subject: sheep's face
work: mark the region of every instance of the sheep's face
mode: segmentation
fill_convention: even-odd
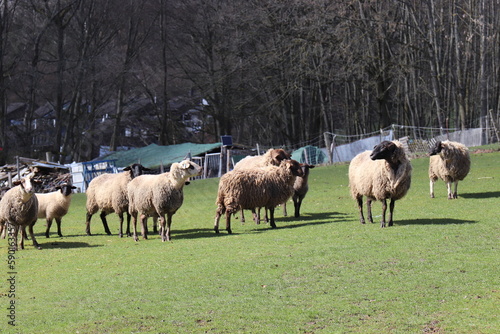
[[[64,184],[60,186],[55,187],[57,188],[56,189],[61,191],[61,192],[64,196],[68,196],[72,194],[72,190],[75,189],[76,189],[76,187],[68,184]]]
[[[30,173],[19,181],[13,184],[19,184],[22,192],[29,195],[33,194],[35,192],[34,181],[33,179],[34,175],[33,173]]]
[[[184,175],[184,178],[187,179],[191,177],[195,177],[201,174],[202,170],[200,166],[193,162],[189,160],[184,160],[179,163],[179,165]]]
[[[145,167],[140,164],[133,164],[129,166],[128,166],[123,169],[125,171],[130,171],[130,172],[132,179],[143,174],[144,171],[148,171],[151,170]]]
[[[436,155],[440,153],[442,151],[443,147],[443,143],[441,141],[437,141],[434,146],[430,148],[429,155]]]
[[[397,151],[397,146],[394,142],[388,141],[384,141],[379,144],[375,146],[371,154],[370,153],[370,158],[373,160],[381,160],[392,161],[396,151]]]
[[[292,175],[300,177],[304,176],[304,172],[300,163],[299,163],[295,160],[290,160],[284,160],[282,163],[285,167],[289,169],[292,174]]]
[[[271,156],[273,163],[274,161],[276,165],[278,165],[284,160],[289,160],[291,157],[289,153],[282,149],[275,149],[271,152]]]

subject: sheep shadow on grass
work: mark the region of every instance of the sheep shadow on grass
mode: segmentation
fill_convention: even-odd
[[[42,250],[45,249],[61,249],[80,248],[86,248],[101,247],[104,245],[92,245],[85,242],[62,241],[61,241],[51,241],[53,242],[40,243]]]
[[[467,220],[448,218],[421,218],[423,219],[419,219],[399,220],[394,222],[395,227],[396,226],[401,225],[441,225],[462,224],[472,224],[477,223],[477,221],[471,220]]]
[[[287,216],[285,217],[281,216],[275,217],[275,221],[278,229],[283,229],[298,228],[306,226],[320,225],[324,224],[337,223],[344,222],[350,220],[352,216],[348,214],[344,213],[336,212],[325,212],[321,213],[312,213],[310,214],[306,213],[297,218],[293,216]],[[257,232],[265,231],[260,228],[256,228],[252,231]],[[269,223],[261,222],[261,226]],[[252,221],[248,223],[251,223],[256,224]]]
[[[489,192],[471,193],[459,194],[459,197],[467,198],[480,199],[492,198],[496,198],[500,197],[500,191],[491,191],[493,192]]]

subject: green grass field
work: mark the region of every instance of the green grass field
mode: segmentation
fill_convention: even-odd
[[[310,190],[304,201],[301,218],[283,217],[280,209],[276,209],[277,229],[270,229],[268,224],[255,225],[249,218],[245,224],[233,219],[233,235],[227,235],[221,220],[221,233],[217,235],[212,231],[218,179],[198,180],[185,187],[185,203],[172,220],[172,242],[162,243],[156,234],[136,243],[132,238],[119,238],[117,215],[108,215],[112,236],[105,235],[98,215],[93,217],[92,236],[85,236],[85,194],[75,194],[69,214],[63,219],[63,238],[56,237],[54,225],[50,240],[44,237],[45,222],[39,221],[35,227],[37,238],[43,249],[37,251],[28,240],[26,249],[15,253],[15,297],[9,297],[10,292],[7,240],[1,241],[0,252],[4,259],[0,277],[3,283],[0,292],[1,333],[353,333],[498,333],[500,326],[500,152],[473,154],[471,172],[459,186],[458,200],[446,200],[446,185],[440,180],[435,187],[436,199],[429,198],[428,158],[413,159],[412,186],[407,196],[396,203],[394,227],[380,229],[381,204],[373,203],[375,224],[360,225],[356,204],[349,194],[346,165],[319,167],[311,171]],[[15,303],[15,327],[8,324],[11,300]]]

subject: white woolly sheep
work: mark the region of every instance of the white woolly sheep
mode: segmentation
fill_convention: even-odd
[[[430,194],[431,198],[434,198],[434,183],[439,178],[444,181],[447,185],[448,199],[456,199],[458,196],[457,192],[458,182],[464,179],[469,173],[471,163],[468,148],[464,145],[460,143],[446,140],[446,141],[437,141],[430,151],[429,175],[430,181]],[[452,183],[454,183],[454,192],[452,192]]]
[[[181,206],[183,202],[183,188],[186,181],[190,178],[201,174],[203,168],[187,159],[181,162],[172,164],[169,172],[157,175],[144,175],[136,177],[128,184],[129,212],[132,217],[133,225],[133,232],[134,240],[138,241],[136,226],[138,213],[141,212],[141,232],[143,238],[147,240],[146,227],[146,223],[147,217],[159,217],[159,232],[163,241],[169,241],[171,238],[171,227],[172,217]],[[165,221],[165,215],[167,215],[167,219]]]
[[[112,174],[102,174],[92,180],[89,185],[86,192],[87,198],[86,207],[87,211],[86,218],[86,234],[91,236],[90,228],[91,218],[97,211],[101,211],[100,215],[106,234],[111,235],[106,219],[107,214],[114,212],[119,216],[120,225],[119,236],[123,237],[123,214],[127,213],[127,235],[130,236],[130,216],[128,212],[128,207],[129,203],[127,193],[127,184],[137,177],[142,175],[143,171],[150,170],[139,164],[133,164],[124,168],[122,173]]]
[[[45,236],[49,238],[49,234],[53,219],[55,219],[57,224],[57,232],[59,237],[62,237],[61,226],[61,220],[63,216],[67,214],[71,201],[72,193],[72,189],[76,189],[76,187],[69,184],[63,184],[56,187],[56,191],[48,193],[35,193],[38,201],[38,211],[37,218],[45,218],[47,222]]]
[[[26,236],[26,227],[28,226],[34,247],[41,249],[37,241],[33,232],[33,225],[35,224],[37,217],[38,203],[37,198],[34,194],[33,178],[35,174],[31,173],[19,180],[15,182],[16,186],[7,191],[0,201],[0,224],[4,225],[4,228],[9,228],[6,224],[10,225],[9,234],[14,237],[14,244],[9,246],[17,250],[18,245],[18,235],[20,229],[21,231],[21,239],[19,243],[19,248],[24,249],[24,239]]]
[[[306,195],[309,189],[308,178],[310,173],[310,169],[314,168],[316,165],[302,164],[301,167],[303,172],[303,176],[296,178],[293,188],[294,188],[294,193],[292,198],[294,205],[294,211],[295,209],[294,215],[296,218],[300,217],[300,210],[302,202]],[[283,205],[283,215],[287,217],[286,201]]]
[[[278,166],[280,165],[281,161],[290,159],[291,155],[283,149],[272,149],[272,148],[262,155],[254,156],[248,156],[239,161],[235,166],[233,170],[245,170],[257,168],[264,167],[271,165]],[[261,223],[260,222],[260,208],[257,208],[257,214],[256,212],[256,208],[252,208],[253,217],[257,224]],[[241,222],[245,222],[244,212],[241,209]],[[267,222],[267,215],[266,220]]]
[[[371,208],[372,201],[377,200],[382,201],[382,214],[381,227],[385,227],[386,219],[387,199],[391,199],[388,226],[393,226],[393,213],[395,202],[405,196],[410,187],[412,166],[401,143],[397,140],[393,141],[385,141],[374,147],[373,152],[367,151],[358,154],[351,162],[349,168],[349,184],[352,197],[357,201],[360,215],[360,223],[365,224],[363,212],[363,196],[367,196],[368,219],[370,223],[373,223]]]
[[[258,208],[263,207],[269,210],[270,214],[270,224],[272,228],[276,228],[274,217],[274,211],[275,207],[289,199],[294,194],[293,185],[297,176],[302,176],[303,173],[299,163],[294,160],[283,160],[279,166],[269,166],[260,168],[245,170],[234,170],[222,176],[219,183],[217,199],[216,202],[217,208],[214,227],[214,232],[219,233],[219,224],[220,216],[226,213],[226,229],[228,233],[232,233],[230,225],[230,216],[238,210]]]

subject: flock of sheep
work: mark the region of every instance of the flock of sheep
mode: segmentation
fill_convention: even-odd
[[[140,163],[126,167],[122,173],[101,175],[92,180],[87,190],[86,215],[86,234],[90,235],[91,216],[99,212],[106,233],[111,235],[105,215],[115,212],[119,217],[120,223],[119,236],[123,236],[123,215],[127,214],[127,227],[126,234],[130,236],[130,222],[132,217],[134,241],[138,241],[137,230],[137,220],[140,212],[141,232],[143,238],[147,239],[147,218],[153,217],[155,232],[158,223],[159,231],[162,241],[170,241],[172,217],[183,203],[183,187],[192,178],[201,174],[201,167],[188,160],[172,164],[169,172],[156,175],[142,174],[146,169]],[[289,154],[281,149],[271,149],[261,156],[247,157],[235,165],[234,169],[220,178],[216,202],[217,206],[214,227],[214,232],[219,233],[220,216],[225,215],[227,232],[231,233],[231,216],[239,212],[244,221],[243,210],[252,210],[254,221],[258,224],[260,220],[260,209],[264,208],[271,227],[275,228],[274,210],[279,205],[284,205],[292,197],[295,209],[295,217],[299,217],[301,204],[308,190],[308,174],[313,165],[301,164],[291,159]],[[352,197],[357,201],[361,223],[366,223],[363,211],[363,197],[367,198],[368,221],[373,223],[371,204],[374,200],[382,202],[382,213],[381,228],[386,226],[387,199],[390,199],[388,226],[392,226],[395,201],[405,196],[410,187],[412,167],[402,144],[396,140],[379,143],[373,150],[360,153],[351,162],[349,168],[349,184]],[[0,228],[4,239],[9,224],[14,242],[9,246],[23,249],[27,226],[35,248],[40,248],[32,231],[37,218],[45,218],[47,222],[46,237],[48,237],[53,218],[58,223],[58,236],[62,236],[60,219],[68,212],[73,186],[65,184],[53,192],[45,194],[35,194],[33,184],[34,173],[31,173],[15,183],[15,187],[6,192],[0,202]],[[470,159],[467,147],[457,142],[439,141],[431,148],[429,169],[430,195],[434,197],[434,182],[439,178],[447,183],[449,199],[457,198],[457,183],[466,177],[470,168]],[[22,239],[17,243],[19,230]]]

